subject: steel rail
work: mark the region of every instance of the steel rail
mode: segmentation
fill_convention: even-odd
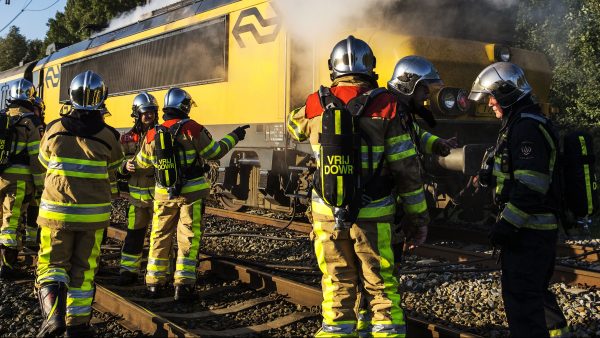
[[[120,324],[133,331],[139,330],[148,335],[164,337],[197,337],[197,335],[185,329],[163,317],[129,301],[99,284],[96,284],[96,289],[93,307],[97,310],[104,313],[112,313],[124,318]]]
[[[451,227],[438,225],[429,225],[429,239],[440,240],[453,240],[478,244],[489,245],[489,240],[487,235],[485,232],[468,229],[459,229]],[[566,257],[579,256],[584,260],[590,262],[600,262],[600,253],[597,252],[597,247],[582,245],[559,243],[557,246],[557,257]]]
[[[323,299],[321,289],[282,277],[277,276],[235,263],[214,258],[202,254],[202,260],[199,267],[201,271],[214,273],[220,278],[227,280],[238,280],[249,285],[255,289],[273,292],[287,296],[287,300],[299,305],[316,308],[321,305]],[[449,337],[474,338],[480,336],[446,327],[442,325],[434,324],[418,318],[406,316],[407,328],[407,336],[412,337]]]

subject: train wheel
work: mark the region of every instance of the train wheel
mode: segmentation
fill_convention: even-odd
[[[242,209],[244,205],[236,204],[234,203],[232,199],[226,196],[223,192],[224,190],[221,184],[217,184],[214,186],[215,190],[215,196],[217,200],[222,207],[227,210],[234,211],[238,211]]]

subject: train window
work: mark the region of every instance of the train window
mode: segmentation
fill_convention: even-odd
[[[62,64],[61,77],[61,90],[60,101],[68,100],[68,87],[72,78],[76,75],[87,70],[95,71],[103,77],[111,95],[119,95],[143,90],[164,88],[176,85],[180,86],[220,82],[226,81],[227,69],[227,17],[222,17],[176,31],[168,33],[68,63]]]

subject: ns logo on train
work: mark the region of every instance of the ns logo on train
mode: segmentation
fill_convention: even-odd
[[[48,68],[46,71],[46,75],[44,79],[45,81],[45,86],[48,88],[52,87],[53,88],[58,86],[59,85],[60,75],[60,69],[58,65],[56,65],[56,66]]]
[[[258,44],[262,44],[274,41],[276,38],[281,28],[281,23],[280,16],[276,8],[274,6],[273,9],[277,15],[266,20],[256,7],[255,7],[242,10],[232,30],[232,34],[241,48],[245,48],[246,46],[241,36],[243,33],[251,33]],[[255,17],[262,31],[270,27],[275,26],[272,32],[268,34],[261,34],[253,22],[250,23],[242,24],[243,19]]]

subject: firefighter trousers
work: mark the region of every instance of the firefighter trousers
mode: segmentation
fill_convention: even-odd
[[[200,199],[190,204],[172,201],[164,202],[155,200],[150,239],[150,246],[146,276],[146,285],[153,285],[163,284],[167,282],[170,254],[173,244],[173,237],[175,233],[178,247],[174,278],[174,285],[195,284],[196,278],[196,266],[202,232],[201,225],[203,210],[203,201]]]
[[[74,231],[41,227],[40,236],[40,250],[38,255],[37,278],[35,283],[39,286],[47,283],[58,282],[66,283],[68,287],[66,309],[66,322],[68,326],[87,324],[90,320],[95,288],[94,280],[97,270],[101,243],[104,229],[84,231]]]
[[[32,198],[27,208],[26,214],[25,231],[25,242],[26,246],[34,246],[38,244],[39,240],[38,235],[38,231],[37,218],[39,214],[40,201],[39,197],[37,198]]]
[[[400,306],[400,296],[398,292],[398,282],[393,273],[394,265],[394,256],[391,245],[392,224],[387,222],[358,221],[348,230],[334,230],[335,221],[324,221],[314,220],[312,234],[317,261],[323,274],[322,281],[323,298],[322,308],[323,322],[321,330],[317,333],[317,337],[343,337],[356,335],[358,296],[362,288],[372,314],[371,323],[371,335],[378,337],[405,337],[404,313]]]
[[[127,234],[125,238],[121,253],[120,270],[122,272],[126,271],[138,274],[140,271],[144,242],[147,228],[152,220],[152,215],[153,213],[152,206],[137,206],[130,204],[128,210],[128,223]]]
[[[503,247],[501,255],[502,271],[502,294],[511,337],[546,337],[553,336],[567,328],[567,322],[557,302],[556,297],[548,288],[554,269],[556,252],[557,230],[543,230],[521,229],[517,234],[513,244]]]
[[[20,239],[18,235],[19,225],[21,219],[21,215],[24,215],[27,209],[28,202],[33,192],[33,185],[30,181],[22,180],[8,181],[0,178],[0,199],[2,202],[2,223],[0,227],[0,245],[14,249],[19,249]]]

